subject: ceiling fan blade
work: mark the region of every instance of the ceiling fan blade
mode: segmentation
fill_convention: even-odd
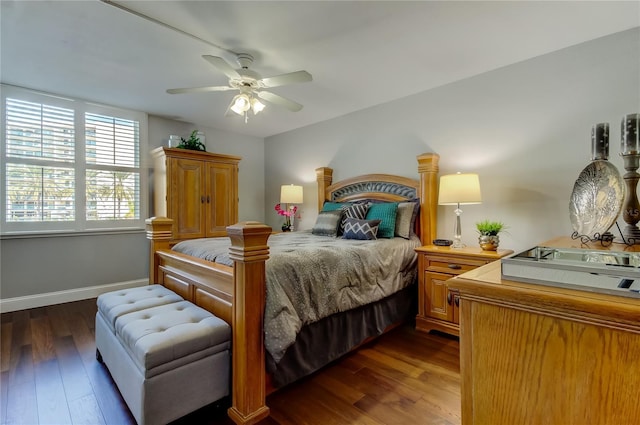
[[[306,71],[302,70],[272,77],[264,78],[259,81],[262,86],[268,88],[297,83],[307,82],[312,81],[312,75]]]
[[[258,91],[256,93],[258,97],[269,102],[277,105],[282,106],[294,112],[300,111],[303,107],[303,105],[273,93],[266,91]]]
[[[194,93],[201,93],[208,92],[221,91],[236,90],[232,87],[228,86],[209,86],[205,87],[183,88],[167,89],[167,93],[171,94]]]
[[[240,79],[241,77],[240,75],[227,61],[220,57],[209,55],[203,55],[202,57],[223,73],[230,79]]]

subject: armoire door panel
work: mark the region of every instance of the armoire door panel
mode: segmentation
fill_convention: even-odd
[[[231,164],[212,163],[207,165],[207,191],[210,201],[206,207],[207,234],[215,236],[221,233],[226,235],[226,226],[233,224],[237,221],[237,201],[233,202],[237,197],[237,190],[233,189],[237,187],[236,171],[236,166]]]
[[[172,179],[174,200],[172,211],[176,212],[172,216],[176,222],[176,230],[180,237],[205,237],[204,219],[203,221],[205,191],[203,174],[204,174],[203,162],[199,161],[182,159],[175,160],[174,174]]]

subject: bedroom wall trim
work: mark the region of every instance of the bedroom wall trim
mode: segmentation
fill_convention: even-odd
[[[96,297],[101,294],[106,292],[146,285],[148,284],[148,278],[127,281],[68,290],[45,293],[6,299],[0,299],[0,313],[4,313],[26,309],[34,308],[63,303],[82,300]]]

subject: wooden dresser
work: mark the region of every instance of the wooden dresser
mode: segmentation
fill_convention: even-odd
[[[495,262],[448,280],[449,287],[460,292],[460,335],[462,390],[462,424],[563,424],[640,424],[640,299],[543,285],[502,280],[500,262]],[[622,244],[603,249],[599,244],[583,246],[569,238],[559,238],[543,245],[547,246],[640,251],[640,247],[627,247]]]
[[[234,224],[238,221],[238,165],[241,157],[183,149],[162,147],[151,151],[154,164],[154,201],[155,215],[174,219],[173,234],[174,239],[226,236],[226,226]]]
[[[447,280],[459,274],[464,273],[513,253],[511,250],[484,251],[478,246],[472,247],[456,248],[428,245],[415,249],[419,256],[418,260],[419,280],[419,301],[418,314],[416,318],[416,329],[424,331],[436,330],[454,335],[458,335],[459,300],[457,291],[449,287]]]

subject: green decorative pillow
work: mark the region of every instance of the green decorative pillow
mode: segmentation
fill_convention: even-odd
[[[321,211],[318,215],[316,222],[312,230],[312,234],[322,236],[328,236],[337,237],[338,227],[340,223],[342,215],[342,211],[340,208],[339,210],[327,211]]]
[[[378,238],[393,238],[395,233],[395,228],[398,202],[384,202],[380,203],[371,203],[366,216],[367,220],[381,219],[377,235]]]
[[[342,207],[348,207],[350,203],[338,203],[334,202],[326,201],[323,205],[322,211],[331,211],[340,210],[344,208]]]

